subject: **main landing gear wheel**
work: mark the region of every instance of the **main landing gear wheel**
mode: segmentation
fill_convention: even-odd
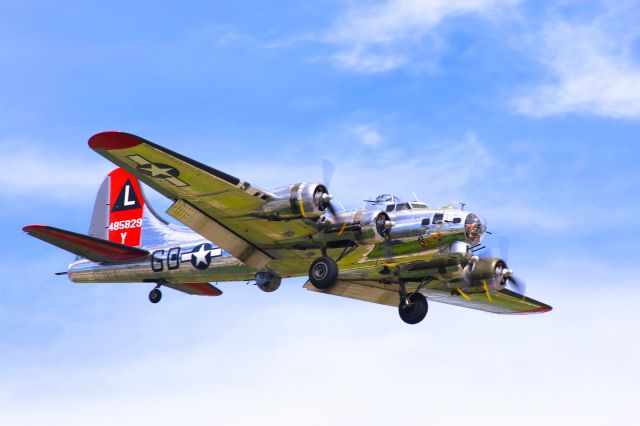
[[[337,281],[339,269],[335,260],[327,256],[322,256],[314,261],[311,265],[309,271],[309,278],[312,284],[318,289],[324,290],[329,288]]]
[[[416,324],[422,321],[426,317],[428,310],[428,302],[424,295],[420,293],[412,293],[405,297],[401,297],[401,301],[399,307],[399,314],[401,319],[408,324]]]
[[[149,294],[149,298],[150,302],[155,304],[159,302],[160,301],[162,297],[162,293],[158,288],[154,288]]]

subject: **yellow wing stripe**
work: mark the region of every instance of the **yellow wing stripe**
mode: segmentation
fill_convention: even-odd
[[[493,300],[488,288],[486,280],[483,280],[483,287],[485,291],[487,298],[490,302],[493,302]]]
[[[461,296],[465,299],[467,300],[471,300],[471,298],[459,288],[456,289]]]

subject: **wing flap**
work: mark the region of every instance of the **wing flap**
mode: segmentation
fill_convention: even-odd
[[[132,247],[101,239],[53,227],[42,225],[31,225],[23,228],[23,231],[32,236],[89,260],[102,263],[117,263],[142,259],[149,255],[148,251],[136,247]]]
[[[212,241],[216,241],[219,246],[232,255],[246,264],[258,270],[263,270],[272,258],[257,247],[247,241],[225,227],[187,202],[178,199],[167,211],[168,214],[180,221],[201,235]]]
[[[342,280],[338,280],[335,284],[328,289],[322,290],[318,289],[308,280],[303,287],[311,291],[338,296],[380,304],[397,307],[399,303],[399,294],[397,286],[387,285],[377,282]]]

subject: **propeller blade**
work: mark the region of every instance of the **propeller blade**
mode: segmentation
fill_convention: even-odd
[[[509,238],[503,235],[499,235],[501,236],[496,236],[498,248],[498,257],[505,261],[508,265],[509,251]]]
[[[331,181],[336,168],[335,164],[330,160],[326,158],[323,158],[323,183],[327,189],[330,188]]]
[[[338,215],[337,214],[335,209],[332,203],[329,201],[327,204],[327,208],[331,213],[334,216]]]
[[[509,276],[508,278],[507,276],[507,280],[516,291],[521,294],[524,295],[526,294],[526,284],[521,280],[516,279],[514,276]]]

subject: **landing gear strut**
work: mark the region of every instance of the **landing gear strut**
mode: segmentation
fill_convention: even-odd
[[[158,303],[161,299],[162,297],[162,293],[159,288],[162,284],[157,284],[157,285],[149,294],[149,298],[150,302],[154,304]]]
[[[404,281],[400,281],[400,295],[399,314],[401,319],[408,324],[416,324],[422,321],[426,317],[428,310],[428,302],[424,295],[418,292],[407,294],[407,293]]]
[[[324,290],[329,288],[337,281],[339,269],[336,261],[328,256],[322,256],[314,261],[311,265],[309,271],[309,278],[312,284],[318,289]]]

